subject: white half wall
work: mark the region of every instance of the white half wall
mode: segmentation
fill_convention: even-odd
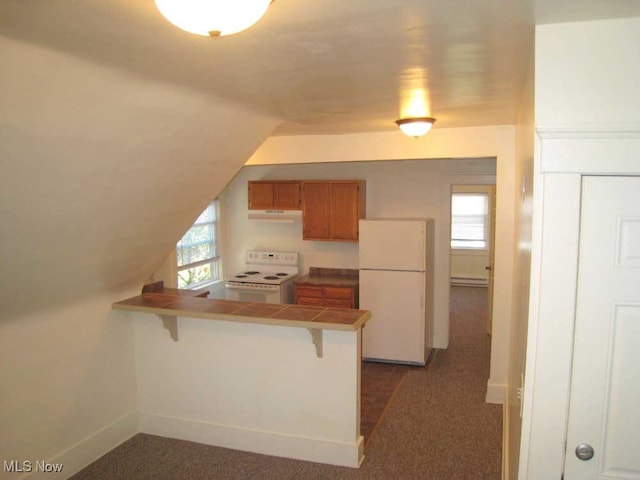
[[[141,428],[143,432],[265,454],[352,467],[358,467],[363,457],[363,440],[360,434],[360,332],[324,331],[322,358],[318,358],[309,332],[304,328],[250,324],[179,317],[179,341],[173,341],[156,315],[122,312],[123,317],[133,317],[135,333],[136,368]]]

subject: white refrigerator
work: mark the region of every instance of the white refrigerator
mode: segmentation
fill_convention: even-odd
[[[359,308],[371,311],[372,317],[363,328],[362,347],[364,360],[425,365],[429,354],[428,340],[432,335],[433,313],[433,254],[434,228],[432,219],[363,219],[359,225],[359,265],[360,273],[359,296]]]

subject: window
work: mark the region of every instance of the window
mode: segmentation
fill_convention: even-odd
[[[451,247],[465,249],[484,249],[488,248],[488,194],[484,193],[452,193]]]
[[[217,240],[218,227],[217,218],[217,198],[202,213],[193,225],[176,245],[178,288],[196,288],[219,279],[220,273]]]

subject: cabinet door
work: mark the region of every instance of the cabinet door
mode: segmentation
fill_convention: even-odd
[[[331,186],[329,182],[304,182],[302,186],[303,192],[303,239],[326,240],[330,239],[330,219],[331,209],[330,200]]]
[[[300,184],[297,180],[291,182],[280,182],[274,183],[274,207],[280,209],[300,209]]]
[[[249,182],[248,197],[249,209],[261,210],[274,208],[274,184],[270,182]]]
[[[330,234],[332,239],[358,241],[358,224],[360,216],[359,187],[358,183],[331,183],[331,213]]]
[[[350,287],[325,286],[323,289],[324,297],[324,305],[328,307],[355,308],[354,297],[354,289]]]
[[[295,303],[299,305],[310,305],[321,306],[323,305],[322,292],[322,288],[313,286],[301,285],[295,285]]]

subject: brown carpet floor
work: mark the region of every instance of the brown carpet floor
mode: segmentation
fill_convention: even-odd
[[[143,434],[137,435],[73,476],[73,480],[96,479],[279,479],[351,479],[500,480],[501,473],[502,408],[498,405],[487,405],[484,400],[489,371],[490,337],[485,333],[486,310],[486,288],[452,287],[451,296],[450,347],[436,352],[428,368],[401,368],[387,367],[384,373],[399,377],[397,387],[371,388],[372,395],[387,388],[387,397],[392,400],[379,412],[380,421],[367,426],[367,411],[376,401],[367,404],[363,390],[363,430],[371,432],[365,448],[365,460],[360,469],[345,468],[243,452]]]

